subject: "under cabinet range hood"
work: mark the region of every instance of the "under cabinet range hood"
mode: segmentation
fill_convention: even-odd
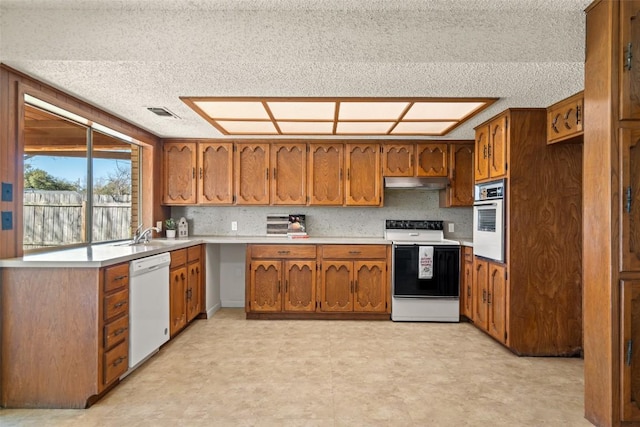
[[[390,189],[410,189],[433,190],[438,190],[445,189],[449,184],[448,178],[444,177],[384,177],[384,187]]]

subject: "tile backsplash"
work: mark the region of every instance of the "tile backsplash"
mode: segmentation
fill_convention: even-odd
[[[385,219],[425,219],[445,221],[445,238],[463,238],[472,236],[472,208],[439,208],[439,191],[411,190],[385,190],[384,208],[343,207],[277,206],[229,206],[225,207],[199,206],[172,207],[171,213],[174,218],[185,217],[188,221],[190,235],[266,235],[267,215],[278,214],[305,214],[309,236],[335,237],[383,237]],[[238,231],[231,231],[231,221],[237,221]],[[455,232],[448,233],[448,223],[454,223]]]

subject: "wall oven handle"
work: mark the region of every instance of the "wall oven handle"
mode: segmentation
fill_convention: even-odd
[[[497,202],[493,202],[491,203],[487,203],[475,204],[474,207],[480,208],[493,206],[497,206],[498,204]]]

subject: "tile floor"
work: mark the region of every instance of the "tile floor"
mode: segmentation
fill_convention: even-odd
[[[345,426],[590,426],[583,416],[583,360],[576,358],[518,358],[469,324],[406,323],[357,321],[281,321],[245,320],[243,309],[223,309],[208,320],[198,320],[96,404],[87,410],[0,410],[1,426]]]

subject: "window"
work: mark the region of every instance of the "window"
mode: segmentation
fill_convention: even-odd
[[[57,247],[88,244],[129,238],[137,225],[140,208],[140,165],[142,149],[130,138],[25,94],[24,153],[24,181],[23,248],[25,252]]]

